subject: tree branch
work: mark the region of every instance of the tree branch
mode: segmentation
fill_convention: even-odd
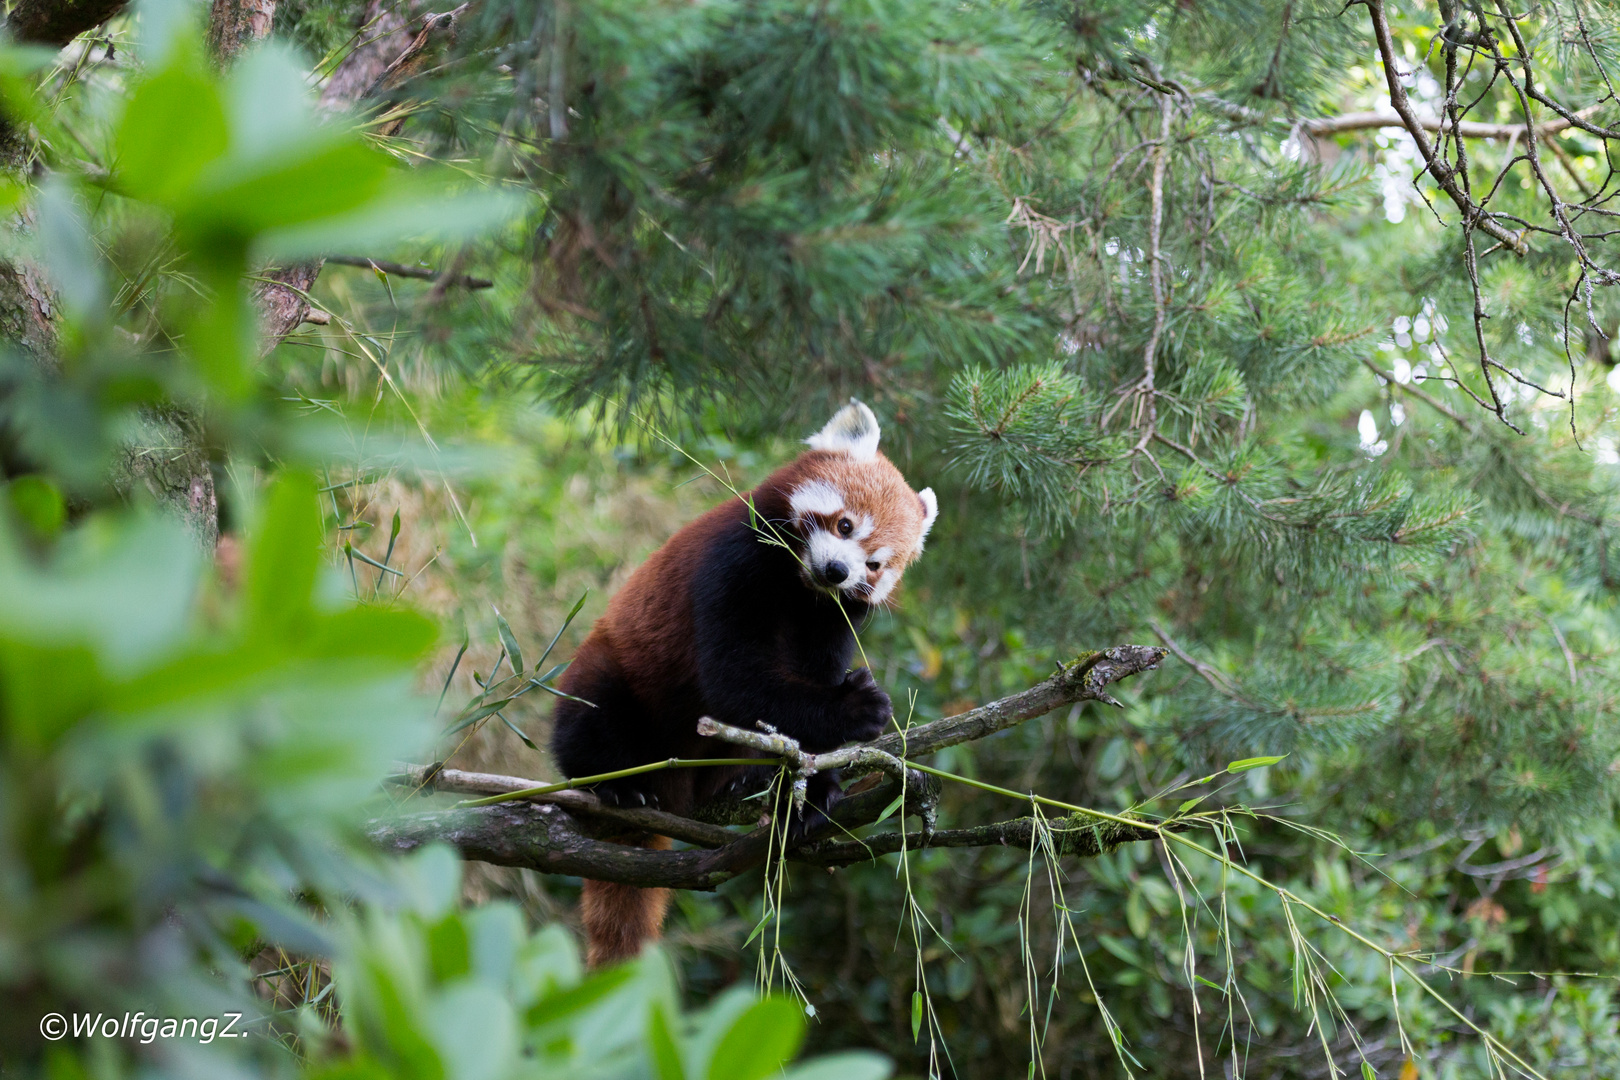
[[[593,838],[581,821],[556,804],[516,801],[475,808],[449,810],[371,822],[366,831],[373,842],[388,850],[407,852],[436,841],[451,844],[467,859],[540,871],[652,887],[709,890],[765,860],[769,841],[768,830],[760,829],[719,848],[659,852]]]
[[[1388,128],[1408,128],[1408,122],[1395,112],[1369,111],[1343,114],[1338,116],[1305,119],[1297,122],[1298,129],[1317,137],[1361,130]],[[1511,139],[1524,134],[1527,126],[1521,123],[1496,123],[1461,121],[1455,127],[1461,137],[1492,140]],[[1421,117],[1413,113],[1416,122],[1423,131],[1445,134],[1452,131],[1453,126],[1449,118]],[[1572,126],[1574,121],[1561,118],[1534,126],[1535,135],[1542,137],[1562,131]],[[1593,105],[1571,115],[1584,118],[1594,115],[1601,106]]]
[[[611,806],[588,791],[566,790],[530,797],[528,801],[556,805],[578,816],[590,817],[644,831],[651,831],[703,847],[718,847],[733,841],[739,836],[717,825],[690,819],[656,809]],[[409,789],[413,794],[425,791],[450,792],[480,795],[504,794],[543,786],[538,781],[519,777],[404,764],[388,782]]]
[[[745,834],[726,833],[731,841],[716,848],[658,851],[613,842],[603,837],[623,834],[622,827],[595,825],[589,817],[608,817],[599,805],[575,814],[556,802],[534,800],[420,814],[369,823],[366,835],[384,849],[405,853],[434,842],[449,843],[470,860],[647,887],[708,891],[765,862],[772,849],[771,827],[762,827]],[[940,847],[1030,846],[1036,825],[1033,818],[1026,817],[974,828],[936,831],[888,832],[861,840],[832,840],[831,835],[872,823],[895,794],[891,783],[844,801],[834,809],[835,825],[822,825],[786,854],[790,860],[824,868],[849,865],[905,850]],[[1088,858],[1111,852],[1124,843],[1155,839],[1155,831],[1073,816],[1046,821],[1058,854]]]
[[[442,281],[446,284],[476,290],[491,288],[493,284],[492,280],[465,274],[446,273],[427,267],[413,266],[361,256],[343,255],[331,255],[326,257],[326,263],[369,269],[393,276],[432,281]]]
[[[966,741],[975,741],[1068,704],[1092,700],[1118,706],[1122,705],[1105,691],[1108,686],[1127,677],[1156,669],[1169,651],[1162,647],[1127,645],[1081,656],[1038,685],[962,714],[913,727],[908,732],[885,735],[868,745],[892,755],[916,757]]]
[[[772,827],[763,825],[745,833],[651,809],[607,806],[587,791],[565,790],[483,806],[454,808],[373,820],[366,833],[383,848],[404,852],[431,842],[449,842],[468,859],[641,886],[708,890],[764,862],[772,850]],[[800,773],[841,769],[885,772],[877,784],[856,784],[832,807],[831,820],[813,824],[787,853],[789,859],[829,867],[864,861],[907,848],[1029,845],[1035,824],[1029,817],[971,829],[884,833],[861,840],[846,840],[849,831],[878,822],[900,792],[901,753],[915,756],[985,737],[1066,704],[1089,700],[1119,704],[1106,691],[1113,682],[1157,667],[1168,651],[1162,647],[1122,646],[1082,656],[1036,686],[966,713],[831,753],[809,756],[775,732],[755,733],[707,721],[719,736],[786,757]],[[512,793],[544,785],[524,778],[406,764],[390,780],[413,791],[453,791],[483,795]],[[1073,816],[1047,822],[1063,854],[1091,857],[1132,841],[1153,838],[1152,830]],[[699,846],[695,850],[657,851],[619,843],[627,833],[666,835]],[[905,781],[907,793],[919,796],[914,810],[926,816],[934,782],[911,772]],[[749,803],[722,809],[721,820],[757,822],[760,809]]]
[[[1008,846],[1028,849],[1034,839],[1035,821],[1031,816],[973,828],[885,833],[862,840],[824,842],[799,849],[795,854],[796,859],[813,865],[831,867],[875,860],[878,856],[925,848],[936,848]],[[1135,829],[1110,822],[1082,821],[1076,816],[1047,821],[1057,854],[1089,858],[1112,852],[1124,843],[1157,839],[1157,833],[1147,828]]]

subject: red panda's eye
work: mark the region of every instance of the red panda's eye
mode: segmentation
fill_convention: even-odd
[[[840,535],[847,537],[853,532],[853,523],[847,518],[841,518],[837,524],[837,530]]]
[[[882,564],[875,560],[866,562],[867,570],[874,572],[881,570]]]

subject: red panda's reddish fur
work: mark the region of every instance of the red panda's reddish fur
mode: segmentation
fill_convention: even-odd
[[[587,939],[587,965],[593,969],[637,956],[644,942],[658,938],[670,899],[670,890],[660,888],[650,889],[614,882],[604,882],[587,879],[583,883],[580,901],[580,912]],[[668,850],[673,845],[667,837],[651,836],[634,845],[656,850]]]

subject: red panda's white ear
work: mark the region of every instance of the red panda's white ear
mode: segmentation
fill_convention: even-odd
[[[924,518],[918,541],[919,551],[937,516],[938,510],[937,498],[931,488],[926,488],[917,493],[924,513]]]
[[[846,453],[857,462],[870,462],[876,459],[880,432],[877,418],[867,406],[852,398],[849,404],[838,411],[821,431],[805,440],[813,449]]]

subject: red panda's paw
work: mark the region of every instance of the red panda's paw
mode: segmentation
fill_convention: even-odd
[[[860,667],[847,673],[841,687],[844,695],[842,705],[842,736],[845,741],[865,742],[877,738],[888,724],[893,714],[891,699],[879,685],[868,668]]]

